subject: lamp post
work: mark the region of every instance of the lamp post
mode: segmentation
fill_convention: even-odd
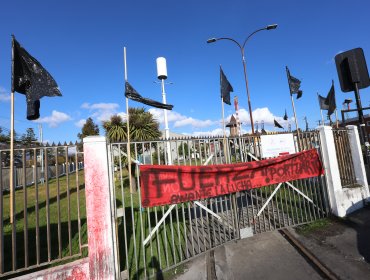
[[[166,59],[163,57],[159,57],[156,59],[157,67],[157,76],[161,81],[162,98],[163,104],[168,104],[166,103],[166,99],[165,86],[164,88],[165,83],[165,79],[167,79],[167,72]],[[167,113],[167,109],[163,109],[164,113],[165,133],[166,146],[167,154],[167,163],[168,165],[172,165],[172,161],[171,144],[169,140],[169,131]]]
[[[250,37],[251,37],[259,31],[276,29],[277,28],[277,24],[270,24],[272,25],[267,25],[266,27],[258,29],[253,32],[247,37],[242,45],[234,39],[226,37],[218,38],[211,38],[207,40],[207,43],[213,43],[220,40],[228,40],[234,42],[239,48],[241,52],[243,66],[246,89],[248,101],[248,105],[250,117],[251,124],[252,134],[254,134],[254,124],[253,120],[251,103],[250,99],[250,95],[248,86],[248,82],[246,68],[246,62],[244,53],[244,49],[246,44]]]

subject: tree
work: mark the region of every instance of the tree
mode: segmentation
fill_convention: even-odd
[[[9,143],[10,139],[9,136],[3,133],[3,128],[0,127],[0,143],[6,144]]]
[[[28,147],[34,145],[37,140],[35,133],[33,128],[27,128],[26,133],[22,134],[22,136],[20,138],[21,144],[24,146]]]
[[[129,117],[130,139],[132,141],[144,141],[157,140],[161,135],[159,128],[159,123],[155,120],[153,115],[145,110],[145,108],[135,108],[131,107],[129,110]],[[127,122],[124,122],[119,115],[112,115],[109,121],[103,121],[103,128],[104,128],[106,137],[112,142],[121,142],[127,140]],[[135,181],[135,165],[131,163],[132,191],[136,192],[137,189]],[[128,163],[126,159],[123,163],[128,170]],[[131,152],[131,156],[134,156],[134,150],[132,147]],[[141,153],[144,151],[139,151],[137,152]]]
[[[124,141],[127,137],[127,133],[126,124],[119,115],[114,115],[107,121],[103,121],[103,129],[105,130],[105,134],[108,139],[112,142],[120,142]]]
[[[98,125],[94,123],[93,119],[90,116],[86,121],[81,130],[81,133],[78,133],[77,137],[82,141],[84,137],[90,136],[99,135],[99,129]]]
[[[178,150],[178,154],[179,156],[183,156],[187,157],[189,154],[189,147],[188,143],[184,142],[183,142],[179,145]]]
[[[142,141],[157,140],[161,135],[159,128],[159,123],[155,120],[153,115],[144,108],[129,108],[129,115],[130,137],[130,141]],[[117,115],[113,115],[109,120],[103,122],[103,126],[106,135],[111,142],[119,142],[127,140],[127,122],[124,122],[121,117]]]
[[[145,108],[129,108],[130,138],[134,141],[141,141],[158,140],[161,135],[159,128],[159,123],[155,119],[153,115],[149,112],[145,111]]]

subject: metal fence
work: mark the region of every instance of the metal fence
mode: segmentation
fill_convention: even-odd
[[[336,153],[338,161],[338,164],[341,182],[342,187],[351,187],[356,186],[357,182],[353,163],[348,135],[348,131],[345,129],[333,129],[333,134],[335,146]]]
[[[10,150],[0,150],[1,163],[0,169],[0,194],[0,277],[7,277],[33,269],[38,269],[68,260],[73,260],[87,254],[87,240],[84,185],[83,156],[76,145],[60,145],[58,146],[18,149],[14,149],[15,167],[15,189],[12,196],[8,188],[9,184],[9,172]]]
[[[259,160],[261,153],[260,136],[238,137],[186,138],[147,142],[133,142],[130,147],[133,162],[130,176],[133,183],[130,190],[127,157],[127,143],[110,143],[111,159],[114,170],[115,197],[117,212],[118,243],[122,278],[137,279],[153,277],[215,247],[222,245],[227,242],[262,232],[293,225],[307,223],[329,215],[329,209],[324,177],[312,178],[294,181],[207,199],[173,205],[145,208],[141,207],[139,164],[167,164],[168,142],[171,150],[172,165],[198,165],[245,162]],[[301,133],[294,137],[297,151],[314,148],[320,149],[320,141],[318,131]]]

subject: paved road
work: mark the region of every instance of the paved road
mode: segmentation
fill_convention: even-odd
[[[218,280],[223,279],[285,279],[297,279],[301,280],[322,279],[317,273],[291,245],[277,232],[271,232],[253,236],[253,237],[226,244],[225,246],[219,247],[214,251],[216,274]],[[206,260],[207,256],[203,255],[194,260],[189,263],[187,272],[175,279],[179,280],[192,279],[207,279],[206,268]]]
[[[324,279],[278,232],[270,232],[253,236],[253,237],[229,243],[216,249],[214,253],[216,276],[218,280],[225,279],[252,279],[256,280],[275,279],[293,280]],[[329,225],[304,235],[297,234],[294,229],[289,229],[314,255],[341,279],[370,280],[370,208],[365,208],[344,219],[332,219]],[[176,278],[177,280],[194,279],[207,279],[207,255],[203,255],[188,263],[186,272]]]

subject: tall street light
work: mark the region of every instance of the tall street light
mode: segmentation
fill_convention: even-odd
[[[251,104],[250,99],[250,95],[248,86],[248,82],[246,68],[246,62],[244,53],[244,49],[246,44],[250,37],[251,37],[259,31],[276,29],[278,25],[276,24],[272,24],[262,28],[261,28],[253,32],[247,37],[242,45],[234,39],[226,37],[218,38],[211,38],[207,40],[207,43],[213,43],[220,40],[228,40],[234,42],[239,48],[241,52],[242,60],[243,65],[245,82],[246,86],[246,90],[247,94],[249,111],[251,124],[252,134],[254,134],[254,124],[253,120]]]

